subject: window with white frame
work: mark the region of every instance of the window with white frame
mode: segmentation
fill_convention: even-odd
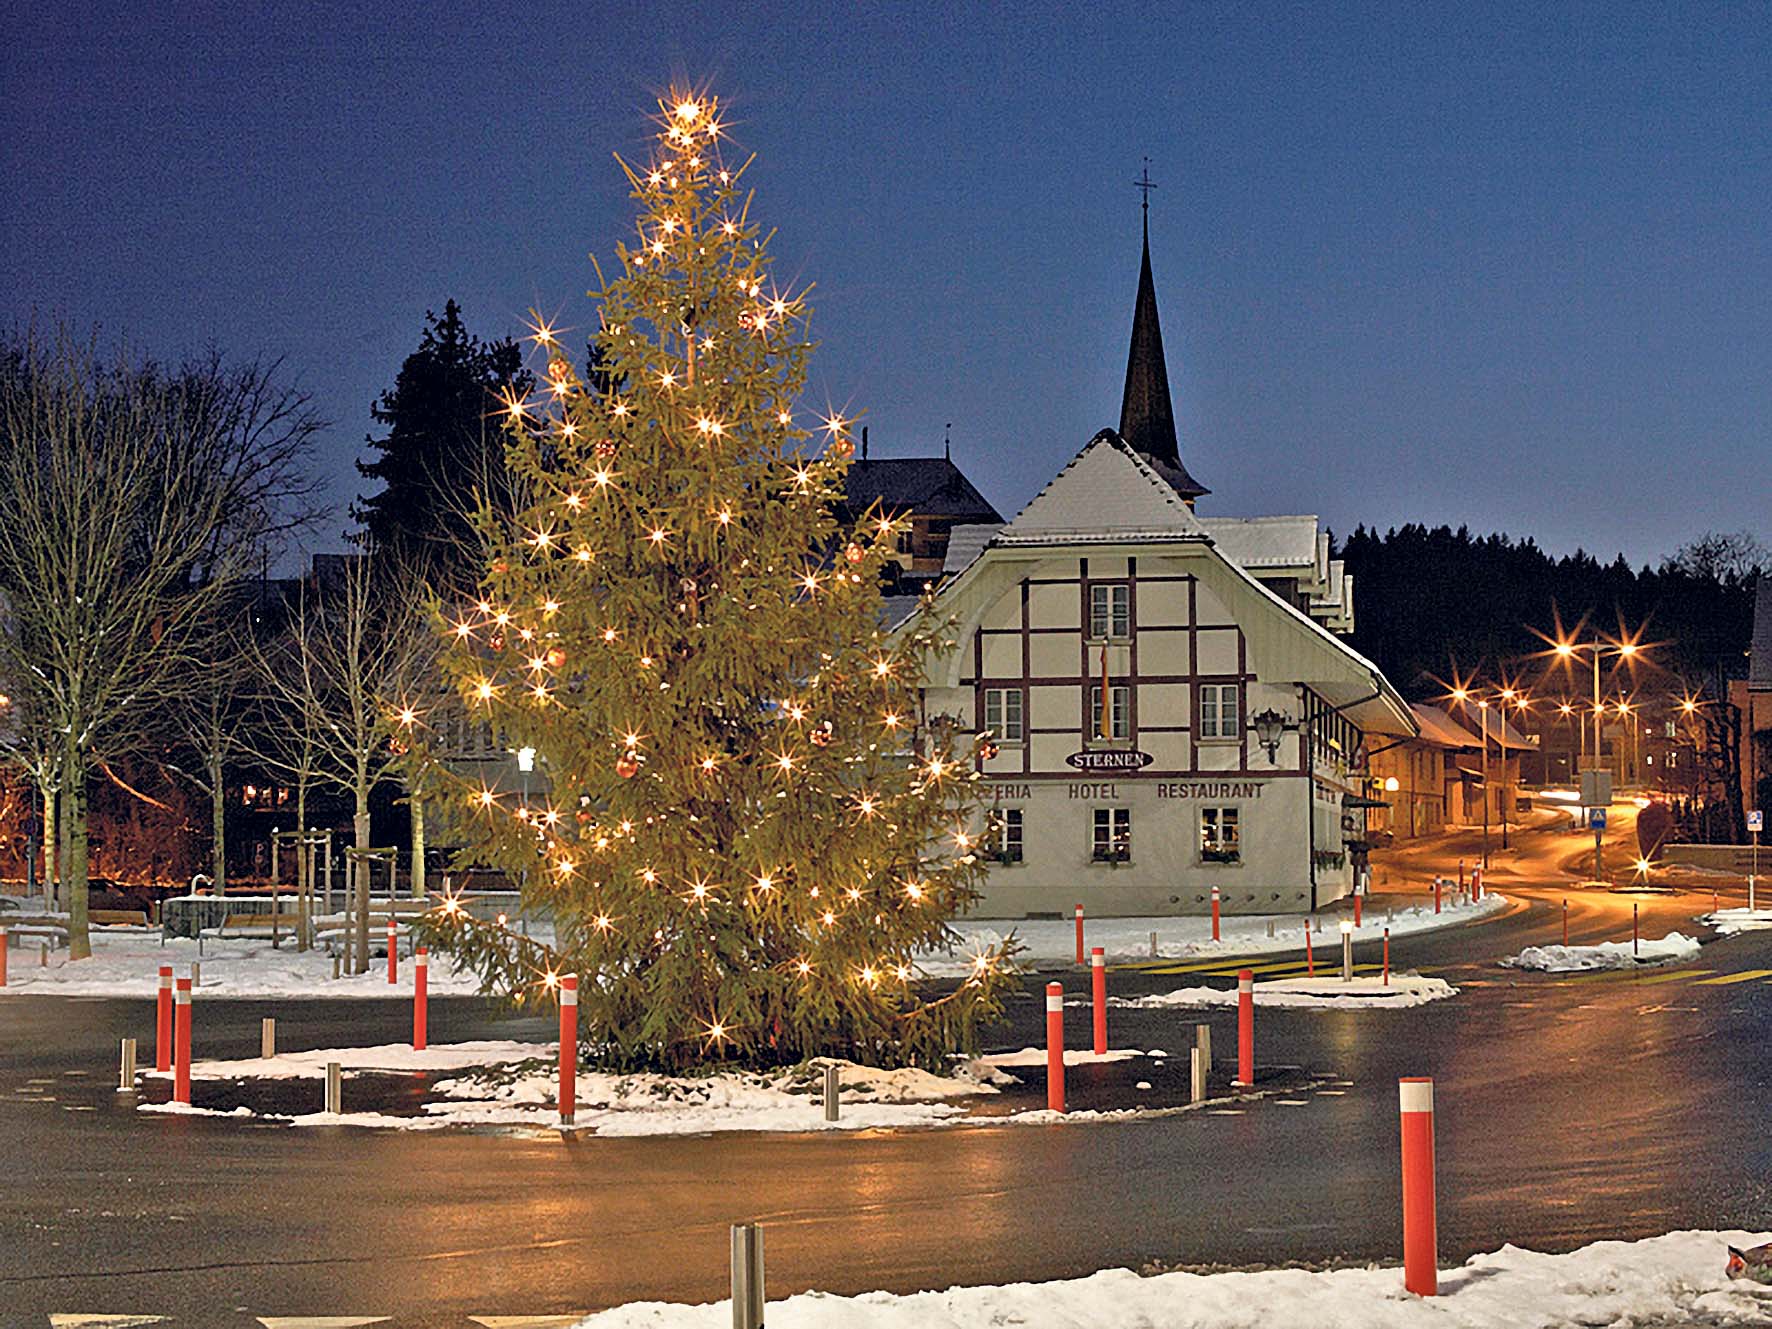
[[[983,728],[1000,742],[1021,742],[1024,737],[1024,691],[1020,688],[986,688],[984,695],[984,709]]]
[[[1241,737],[1242,728],[1239,684],[1202,684],[1199,688],[1198,739],[1206,740],[1234,740]]]
[[[1205,807],[1200,810],[1200,853],[1203,862],[1230,863],[1240,862],[1240,828],[1239,807]]]
[[[1130,586],[1125,583],[1095,583],[1090,586],[1090,639],[1127,638],[1130,634]]]
[[[1087,735],[1092,738],[1106,738],[1112,740],[1130,739],[1131,688],[1120,684],[1109,688],[1109,707],[1107,733],[1101,733],[1102,699],[1102,688],[1098,683],[1090,688],[1090,712],[1087,725]]]
[[[1121,807],[1094,808],[1092,826],[1092,860],[1099,862],[1127,862],[1130,858],[1130,809]]]
[[[1002,863],[1019,863],[1023,861],[1023,810],[1019,808],[998,809],[992,816],[991,839],[990,846],[995,858]]]

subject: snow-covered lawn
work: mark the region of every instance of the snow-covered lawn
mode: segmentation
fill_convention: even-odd
[[[1751,910],[1744,907],[1724,909],[1700,917],[1694,921],[1714,926],[1720,936],[1726,937],[1749,931],[1772,929],[1772,910],[1762,908]]]
[[[368,973],[332,979],[332,957],[319,949],[299,953],[290,938],[274,949],[269,939],[204,940],[200,956],[196,940],[171,937],[162,947],[158,931],[145,934],[102,933],[92,936],[92,958],[74,963],[63,950],[52,954],[48,967],[39,967],[36,948],[11,951],[8,982],[0,995],[45,995],[153,998],[157,991],[159,965],[172,964],[176,977],[189,977],[192,963],[200,964],[201,985],[195,989],[197,1000],[221,998],[411,998],[414,967],[410,956],[400,955],[397,984],[388,985],[385,958],[372,958]],[[433,956],[429,965],[428,990],[434,996],[470,995],[479,990],[475,975],[455,971],[447,957]]]
[[[914,1069],[883,1070],[840,1061],[840,1120],[826,1122],[822,1103],[823,1059],[772,1073],[730,1071],[701,1076],[674,1077],[648,1073],[624,1074],[581,1070],[577,1077],[574,1130],[621,1136],[770,1131],[851,1130],[926,1125],[966,1115],[966,1108],[955,1100],[997,1093],[1000,1074],[984,1063],[965,1063],[948,1077]],[[419,1053],[401,1044],[362,1049],[324,1049],[263,1059],[195,1063],[193,1079],[313,1078],[317,1097],[328,1061],[359,1071],[429,1071],[471,1068],[474,1073],[436,1082],[421,1115],[406,1116],[369,1111],[299,1114],[192,1108],[174,1104],[142,1104],[145,1112],[243,1117],[301,1126],[346,1125],[386,1129],[431,1130],[455,1126],[494,1126],[557,1129],[557,1045],[485,1042],[440,1045]]]
[[[1302,949],[1306,915],[1223,915],[1220,942],[1212,942],[1209,916],[1160,916],[1085,920],[1085,948],[1102,947],[1109,962],[1151,958],[1150,935],[1155,931],[1159,958],[1237,956]],[[956,953],[919,956],[919,966],[930,975],[958,975],[970,970],[970,954],[997,945],[1012,933],[1024,949],[1019,959],[1028,964],[1067,964],[1075,962],[1074,919],[1021,920],[966,918],[953,924],[962,941]],[[1383,936],[1386,909],[1396,909],[1389,925],[1393,939],[1489,916],[1507,908],[1507,898],[1490,892],[1481,901],[1459,903],[1449,894],[1437,916],[1430,901],[1397,909],[1382,895],[1366,899],[1363,926],[1354,933],[1357,940],[1376,940]],[[1328,937],[1338,925],[1339,915],[1325,915],[1322,935]],[[1267,937],[1268,922],[1274,923],[1275,937]]]
[[[1316,1009],[1403,1009],[1454,996],[1459,990],[1441,979],[1410,974],[1393,974],[1387,986],[1379,977],[1361,975],[1346,983],[1335,977],[1278,980],[1255,984],[1253,993],[1256,1006]],[[1234,1007],[1238,1001],[1237,990],[1200,986],[1130,998],[1109,998],[1110,1006],[1142,1009],[1165,1008]]]
[[[989,1329],[1011,1325],[1034,1329],[1215,1329],[1272,1325],[1276,1329],[1565,1329],[1663,1325],[1764,1326],[1772,1322],[1772,1288],[1725,1278],[1726,1245],[1749,1246],[1767,1239],[1762,1233],[1685,1231],[1634,1242],[1602,1241],[1559,1256],[1507,1246],[1440,1273],[1440,1296],[1426,1300],[1403,1292],[1401,1269],[1281,1270],[1200,1275],[1177,1272],[1144,1277],[1122,1268],[1068,1281],[850,1297],[809,1292],[769,1304],[769,1329]],[[729,1301],[693,1306],[653,1302],[618,1307],[583,1319],[579,1329],[724,1329],[732,1323]]]
[[[1609,942],[1585,946],[1553,945],[1527,948],[1517,955],[1501,960],[1502,965],[1523,969],[1550,972],[1627,969],[1687,960],[1699,952],[1700,942],[1677,932],[1655,940],[1643,939],[1634,948],[1631,942]]]

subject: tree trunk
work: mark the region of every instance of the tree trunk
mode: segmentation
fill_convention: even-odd
[[[367,973],[369,965],[369,926],[370,862],[365,853],[352,855],[355,906],[356,958],[355,973]],[[353,825],[355,847],[362,852],[369,848],[370,828],[367,789],[358,787]]]
[[[310,947],[310,937],[314,856],[308,837],[306,806],[307,787],[305,780],[297,783],[297,826],[296,879],[298,926],[297,952],[306,952]]]
[[[63,802],[64,833],[66,838],[64,861],[66,875],[65,890],[69,914],[68,928],[70,960],[77,961],[91,957],[91,949],[88,922],[88,838],[85,773],[77,751],[70,751],[64,779]]]
[[[58,837],[57,886],[57,908],[65,910],[70,908],[71,896],[70,882],[72,869],[71,846],[72,796],[69,787],[58,790],[57,807]],[[81,800],[84,807],[84,788],[82,779]]]
[[[59,905],[59,825],[57,815],[57,791],[52,787],[46,787],[43,792],[44,810],[43,844],[44,864],[44,895],[55,905]]]
[[[212,835],[212,872],[214,892],[218,897],[225,895],[227,858],[225,816],[226,812],[225,789],[221,764],[218,758],[213,757],[207,762],[211,801]]]
[[[424,807],[421,799],[415,792],[409,799],[411,822],[411,865],[410,880],[411,894],[414,899],[423,899],[426,893],[425,850],[426,845]]]

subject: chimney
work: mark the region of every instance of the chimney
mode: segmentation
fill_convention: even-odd
[[[865,462],[868,458],[869,448],[868,433],[869,435],[868,426],[864,425],[862,431],[862,442],[861,457]]]

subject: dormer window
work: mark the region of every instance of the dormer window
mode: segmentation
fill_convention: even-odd
[[[1130,636],[1130,586],[1126,583],[1093,583],[1090,587],[1090,604],[1089,637],[1095,640],[1122,639]]]

